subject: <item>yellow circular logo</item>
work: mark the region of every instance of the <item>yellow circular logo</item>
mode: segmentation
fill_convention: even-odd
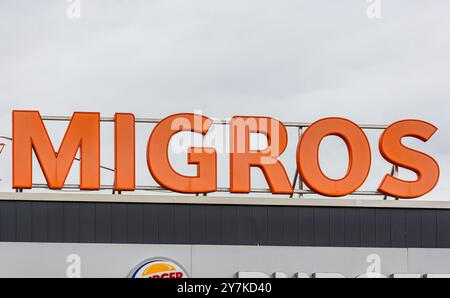
[[[187,278],[189,277],[186,271],[182,266],[175,262],[169,259],[163,258],[153,258],[147,260],[143,262],[133,270],[130,274],[129,278]]]

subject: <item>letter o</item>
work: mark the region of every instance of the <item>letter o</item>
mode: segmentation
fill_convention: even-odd
[[[300,176],[304,183],[312,190],[324,196],[335,197],[346,196],[356,191],[365,181],[369,174],[371,166],[371,149],[367,137],[359,126],[349,120],[341,118],[325,118],[314,123],[306,130],[298,144],[297,151],[297,165]],[[321,169],[319,159],[319,148],[322,140],[329,136],[336,136],[341,138],[346,144],[349,155],[349,163],[347,172],[344,178],[336,180],[328,178]]]

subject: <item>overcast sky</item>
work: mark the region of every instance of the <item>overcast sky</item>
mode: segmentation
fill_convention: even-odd
[[[244,1],[180,0],[81,0],[81,16],[76,18],[77,11],[68,9],[72,4],[64,0],[1,0],[0,5],[0,135],[11,135],[11,110],[16,109],[33,109],[47,115],[70,115],[75,111],[99,111],[104,116],[111,116],[116,112],[133,112],[138,117],[164,117],[173,113],[201,111],[209,117],[228,118],[234,115],[260,115],[276,117],[284,121],[312,122],[327,116],[342,116],[359,123],[389,124],[398,120],[409,118],[427,120],[440,128],[438,132],[426,145],[419,141],[408,141],[411,145],[428,153],[437,159],[441,168],[441,179],[437,188],[427,197],[436,200],[449,199],[450,179],[448,168],[450,161],[450,2],[446,0],[381,0],[381,15],[367,8],[372,5],[365,0],[282,0],[248,0]],[[340,177],[345,173],[347,159],[344,145],[335,139],[329,139],[321,151],[322,166],[330,176]],[[145,164],[145,145],[152,126],[143,126],[138,129],[138,184],[153,184]],[[373,190],[390,167],[378,155],[376,134],[371,134],[374,164],[370,177],[364,188]],[[0,190],[10,191],[11,147],[9,143],[0,160]],[[102,132],[102,164],[113,166],[112,131],[107,126]],[[282,159],[291,177],[295,170],[295,131],[291,131],[289,147]],[[228,163],[223,155],[219,163],[220,186],[228,186]],[[182,168],[186,158],[182,155],[173,159],[179,170],[192,173],[192,168]],[[267,187],[259,172],[254,173],[254,187]],[[57,144],[65,129],[54,127],[52,136]],[[110,184],[112,175],[104,173],[103,179]],[[411,174],[403,171],[404,178],[411,178]],[[35,180],[41,179],[37,170]]]

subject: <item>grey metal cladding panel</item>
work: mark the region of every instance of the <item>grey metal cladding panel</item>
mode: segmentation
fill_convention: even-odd
[[[90,231],[94,231],[94,233],[87,233],[88,237],[95,236],[95,242],[104,243],[110,243],[112,239],[112,213],[111,204],[109,203],[104,204],[96,203],[94,206],[94,213],[92,210],[88,210],[90,213],[89,219],[93,216],[95,226],[95,230],[93,229],[87,229]],[[80,212],[81,219],[84,212]],[[80,208],[84,207],[84,203],[81,207]]]
[[[32,224],[32,202],[18,202],[16,207],[16,223],[17,241],[24,242],[32,242],[33,238],[32,231],[33,233]]]
[[[268,208],[265,206],[251,206],[252,212],[252,240],[253,244],[260,245],[268,245]]]
[[[361,247],[376,247],[376,213],[377,209],[373,208],[365,208],[360,210],[361,230]]]
[[[191,220],[190,222],[191,216],[190,209],[188,205],[179,206],[179,208],[175,208],[173,213],[174,231],[173,237],[174,237],[173,241],[176,243],[189,243],[191,236]]]
[[[232,245],[238,243],[237,230],[238,232],[237,210],[236,206],[227,206],[229,205],[221,207],[221,240],[223,244],[228,245]]]
[[[0,240],[3,241],[11,241],[9,242],[17,241],[16,222],[16,205],[9,202],[0,202]]]
[[[63,232],[64,230],[63,236],[64,242],[69,242],[75,243],[80,242],[80,212],[79,203],[65,202],[63,205],[63,212],[64,216],[63,221]],[[49,214],[49,216],[53,216],[53,214]],[[41,203],[44,204],[46,203]]]
[[[191,205],[190,208],[190,238],[192,242],[200,244],[207,244],[206,239],[206,213],[205,206],[199,205]]]
[[[64,219],[63,204],[65,203],[59,202],[50,202],[46,204],[47,206],[47,227],[48,231],[47,236],[47,241],[52,242],[64,242]]]
[[[158,205],[158,228],[159,242],[167,244],[175,244],[174,237],[174,229],[175,231],[174,222],[174,205]]]
[[[437,213],[437,224],[438,226],[437,231],[437,235],[438,241],[437,246],[442,247],[450,247],[450,212],[449,210],[444,210]]]
[[[106,204],[99,206],[95,203],[91,204],[87,203],[79,203],[79,233],[80,241],[85,243],[106,242],[108,237],[110,237],[110,233],[107,232],[105,226],[109,223],[105,222],[108,216],[107,212],[111,210],[108,210],[109,204]],[[96,238],[97,233],[99,237]]]
[[[345,246],[346,225],[345,218],[345,212],[346,210],[342,208],[330,208],[330,246],[343,247]]]
[[[421,210],[411,210],[406,213],[406,229],[407,247],[421,247],[422,220],[421,215]]]
[[[330,212],[330,208],[326,208],[314,207],[314,237],[316,246],[330,246]]]
[[[283,242],[285,245],[292,246],[297,246],[299,242],[299,229],[297,212],[296,208],[283,207],[283,212]]]
[[[145,204],[142,206],[143,226],[142,230],[143,236],[143,243],[148,244],[155,244],[159,243],[158,222],[158,210],[157,205],[149,204]],[[128,232],[128,219],[127,221],[127,234]],[[124,206],[128,209],[128,205],[124,204]],[[128,218],[128,211],[127,216]]]
[[[212,206],[205,206],[206,210],[205,218],[206,224],[205,230],[206,234],[206,242],[212,244],[218,244],[222,243],[221,240],[221,210],[220,206],[216,206],[210,205]],[[190,239],[190,235],[188,234],[186,239]],[[190,233],[190,231],[187,232]]]
[[[375,235],[376,239],[375,246],[378,247],[391,247],[391,219],[390,215],[391,209],[376,209],[375,218],[375,226],[376,224]]]
[[[31,202],[31,213],[32,235],[32,242],[40,242],[48,240],[47,217],[48,219],[47,212],[47,204],[41,204],[37,202]]]
[[[314,227],[315,223],[314,216],[314,207],[310,208],[298,208],[299,224],[299,246],[315,246],[315,236]]]
[[[273,246],[273,245],[277,245],[279,243],[283,243],[283,207],[276,207],[272,208],[268,208],[268,229],[267,244]],[[242,227],[238,227],[239,229]]]
[[[252,244],[252,212],[251,208],[247,208],[247,206],[237,206],[237,223],[238,227],[239,227],[237,232],[238,234],[238,242],[241,243]]]
[[[111,242],[116,243],[126,243],[127,235],[127,205],[123,204],[111,204],[111,218],[114,218],[114,220],[111,220]]]
[[[122,203],[94,203],[3,201],[0,204],[0,241],[9,242],[127,243],[168,244],[252,245],[295,246],[375,247],[450,248],[450,210],[430,209],[405,209],[340,207],[276,206],[190,205]]]
[[[144,243],[144,210],[143,205],[137,204],[127,204],[127,243]],[[163,227],[160,221],[160,214],[157,214],[157,218],[156,227],[158,228]],[[157,240],[153,243],[159,243]]]
[[[390,213],[391,219],[390,218],[391,224],[391,247],[401,248],[406,246],[407,240],[407,224],[406,209],[392,209]]]
[[[345,247],[361,247],[361,208],[346,208],[345,211]]]
[[[421,235],[422,239],[421,247],[426,248],[431,248],[438,247],[437,244],[437,211],[435,210],[422,210],[422,217],[421,215],[422,224],[421,222],[422,227],[422,231]]]

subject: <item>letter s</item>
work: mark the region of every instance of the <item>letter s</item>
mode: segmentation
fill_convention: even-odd
[[[420,120],[403,120],[390,125],[383,133],[378,144],[382,155],[388,162],[410,170],[416,173],[418,177],[416,181],[407,181],[396,178],[390,175],[386,175],[380,185],[378,190],[385,194],[393,197],[409,199],[420,197],[430,192],[438,184],[440,172],[437,162],[431,157],[423,153],[405,146],[401,142],[404,137],[412,137],[417,138],[425,142],[431,138],[438,129],[431,124]]]

